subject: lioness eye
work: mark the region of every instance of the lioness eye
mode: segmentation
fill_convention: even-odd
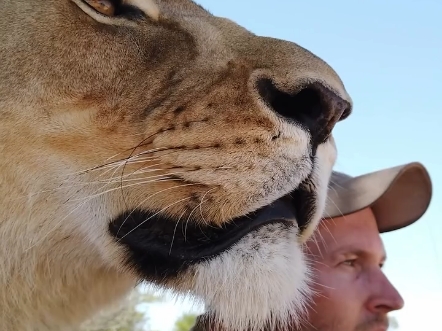
[[[98,12],[104,15],[109,16],[114,16],[116,8],[114,4],[111,0],[84,0],[87,4],[93,8]]]

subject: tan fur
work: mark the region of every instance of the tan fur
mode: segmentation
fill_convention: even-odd
[[[310,82],[319,82],[346,100],[350,100],[337,74],[324,62],[309,52],[290,42],[256,36],[230,21],[212,16],[196,4],[186,0],[133,0],[128,2],[141,8],[147,19],[130,21],[122,17],[105,17],[78,0],[0,0],[0,227],[0,331],[71,330],[98,311],[122,297],[136,284],[138,278],[123,266],[124,252],[107,233],[107,222],[124,210],[139,207],[162,211],[176,217],[192,214],[194,221],[221,224],[267,204],[296,188],[311,171],[308,134],[300,128],[281,119],[261,101],[253,85],[259,77],[271,77],[281,89],[295,90]],[[318,188],[324,192],[335,157],[335,149],[330,142],[319,149]],[[322,192],[320,204],[326,200]]]

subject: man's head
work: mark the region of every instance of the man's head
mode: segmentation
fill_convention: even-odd
[[[428,207],[431,197],[431,184],[428,174],[422,165],[415,163],[383,170],[353,178],[340,173],[333,173],[329,194],[329,205],[326,211],[328,217],[322,221],[314,237],[305,244],[313,272],[313,287],[316,293],[309,309],[308,321],[304,330],[327,331],[363,331],[386,330],[388,326],[387,313],[403,308],[404,302],[401,296],[382,271],[386,258],[386,253],[379,233],[401,228],[414,222],[421,217]]]
[[[382,268],[386,258],[386,253],[377,228],[375,217],[370,207],[357,212],[341,217],[325,220],[321,223],[314,240],[310,240],[307,244],[314,276],[314,288],[317,293],[314,298],[314,303],[309,311],[309,320],[311,330],[355,331],[382,330],[387,328],[387,313],[402,308],[404,301],[398,292],[383,273]]]

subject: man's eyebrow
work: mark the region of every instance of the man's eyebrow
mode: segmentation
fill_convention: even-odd
[[[349,246],[345,246],[335,251],[333,255],[334,256],[346,254],[350,254],[355,255],[361,257],[367,257],[373,254],[369,252],[369,251]],[[381,258],[381,263],[383,264],[387,261],[387,257],[386,253],[384,253]]]

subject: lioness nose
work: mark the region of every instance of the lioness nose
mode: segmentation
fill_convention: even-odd
[[[278,114],[286,119],[304,127],[310,132],[313,148],[327,140],[337,122],[346,118],[351,112],[351,104],[326,87],[319,83],[313,83],[306,85],[295,93],[288,93],[277,88],[271,79],[264,78],[257,81],[257,87],[260,94],[264,101]]]

